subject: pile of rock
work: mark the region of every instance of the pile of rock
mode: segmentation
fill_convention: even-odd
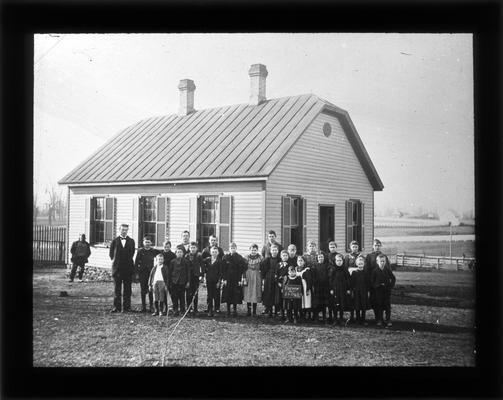
[[[83,280],[94,281],[112,281],[111,270],[109,269],[86,265],[84,271]],[[71,269],[71,265],[67,265],[66,277],[69,278]]]

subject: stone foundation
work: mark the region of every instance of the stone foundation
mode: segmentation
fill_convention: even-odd
[[[111,269],[107,268],[97,267],[85,265],[83,277],[83,280],[92,281],[112,281],[113,279],[111,275]],[[69,278],[70,273],[72,265],[71,264],[67,266],[66,277]],[[75,279],[77,279],[78,273],[78,268],[76,274]]]

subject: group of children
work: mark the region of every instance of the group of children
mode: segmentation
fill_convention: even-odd
[[[264,314],[271,318],[275,317],[288,322],[318,321],[321,312],[321,323],[345,324],[354,322],[366,325],[366,311],[372,308],[377,326],[391,326],[391,315],[390,298],[395,279],[387,257],[380,251],[381,241],[374,239],[373,251],[365,256],[361,254],[357,241],[352,241],[350,245],[351,252],[345,255],[338,253],[336,242],[329,242],[329,253],[316,250],[316,243],[308,241],[306,254],[299,255],[295,245],[291,244],[283,251],[281,245],[272,241],[260,255],[257,244],[251,244],[249,254],[244,257],[237,253],[236,243],[229,243],[229,253],[224,253],[214,242],[200,254],[196,242],[191,242],[187,249],[183,246],[177,246],[173,254],[169,240],[164,243],[164,250],[160,252],[152,248],[149,238],[145,236],[142,248],[138,251],[135,262],[141,289],[142,311],[147,312],[145,296],[149,295],[149,308],[152,315],[167,315],[167,295],[171,296],[174,316],[184,315],[187,306],[191,315],[198,315],[198,294],[200,285],[205,283],[207,294],[207,315],[212,316],[219,312],[220,303],[227,303],[227,315],[237,316],[237,305],[244,301],[247,306],[247,316],[257,316],[257,303],[262,303],[265,308]],[[344,312],[350,312],[349,320],[344,319]]]

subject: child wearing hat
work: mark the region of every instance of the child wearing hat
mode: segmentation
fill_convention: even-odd
[[[391,306],[390,302],[391,296],[391,291],[395,284],[396,280],[391,268],[385,268],[386,262],[386,257],[382,254],[377,256],[377,260],[378,268],[375,268],[372,272],[370,282],[375,291],[375,302],[377,314],[377,326],[382,326],[384,322],[386,327],[390,327],[392,324],[390,320],[391,310]],[[385,323],[383,320],[383,310],[385,314]]]
[[[299,319],[299,312],[302,305],[302,298],[283,298],[283,307],[287,312],[287,321],[290,322],[297,323]],[[285,294],[286,288],[296,286],[302,289],[302,278],[297,274],[296,267],[292,265],[288,265],[288,274],[283,278],[283,291]]]
[[[149,287],[150,291],[153,295],[155,307],[155,312],[152,313],[153,316],[160,315],[167,315],[167,299],[168,277],[168,272],[167,268],[164,264],[164,255],[160,253],[156,255],[154,260],[155,264],[150,273],[149,280]]]
[[[357,268],[351,275],[351,287],[353,294],[353,305],[356,312],[356,323],[361,324],[368,325],[365,321],[365,316],[368,305],[369,278],[364,270],[365,258],[361,255],[359,255],[356,260],[356,264]]]

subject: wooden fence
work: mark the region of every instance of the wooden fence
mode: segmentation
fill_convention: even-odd
[[[411,267],[440,269],[463,270],[473,270],[475,267],[475,258],[463,257],[452,257],[452,258],[445,256],[429,256],[417,254],[411,254],[399,253],[391,257],[390,262],[395,264],[399,267]]]
[[[56,226],[39,226],[35,225],[33,228],[33,259],[34,263],[39,264],[64,265],[66,262],[66,227]]]

